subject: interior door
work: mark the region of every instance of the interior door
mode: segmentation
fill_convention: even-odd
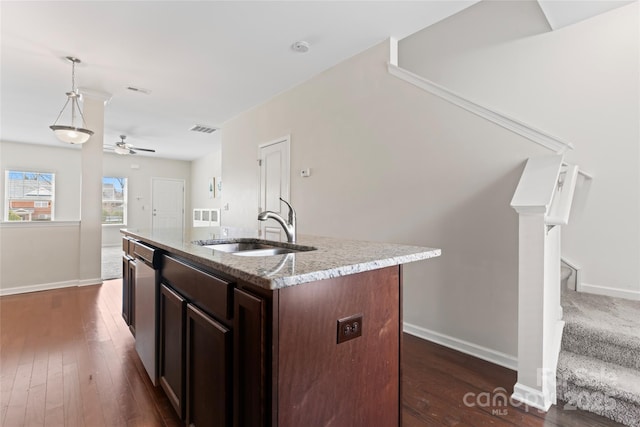
[[[179,240],[183,238],[184,220],[184,180],[160,178],[152,178],[152,227],[154,235]]]
[[[287,137],[259,146],[260,188],[259,212],[269,210],[278,213],[287,218],[288,212],[288,208],[279,199],[282,198],[289,201],[290,171],[290,139],[287,135]],[[279,241],[281,240],[283,231],[281,226],[275,220],[270,219],[266,221],[260,221],[260,236],[265,239]]]

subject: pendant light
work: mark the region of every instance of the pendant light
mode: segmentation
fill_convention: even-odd
[[[49,127],[61,141],[73,144],[82,144],[86,142],[94,132],[85,128],[85,121],[78,102],[79,94],[75,87],[75,65],[81,62],[78,58],[68,56],[66,59],[72,63],[72,90],[66,93],[67,99],[54,124]],[[71,121],[70,125],[59,125],[57,124],[63,113],[63,112],[71,100]],[[76,108],[82,120],[82,127],[76,127],[75,122]]]

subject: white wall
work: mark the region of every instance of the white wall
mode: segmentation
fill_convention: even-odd
[[[71,286],[77,284],[80,230],[79,226],[80,214],[81,150],[65,147],[45,147],[36,145],[0,142],[0,210],[4,216],[5,171],[9,169],[33,171],[46,171],[55,173],[55,196],[54,217],[57,223],[19,224],[0,224],[0,294],[14,293],[21,289],[38,290],[43,283],[54,287]]]
[[[80,226],[81,179],[82,169],[80,149],[63,146],[59,147],[7,142],[0,142],[0,209],[4,210],[4,171],[8,169],[49,171],[56,173],[55,192],[55,223],[24,224],[0,223],[0,294],[16,293],[76,285],[81,281],[79,268],[81,231]],[[151,224],[151,177],[185,179],[186,189],[190,187],[191,162],[143,157],[121,156],[100,153],[103,160],[103,174],[129,177],[129,226],[133,228],[149,228]],[[103,244],[120,245],[120,226],[103,227]],[[191,203],[187,193],[186,208]],[[140,168],[132,169],[131,164],[137,164]]]
[[[425,335],[435,333],[483,347],[490,356],[504,357],[512,364],[517,350],[517,214],[508,206],[527,157],[544,153],[544,149],[389,75],[386,70],[389,43],[383,43],[340,64],[305,83],[225,123],[222,129],[223,173],[224,184],[223,203],[229,203],[230,209],[223,218],[223,226],[258,228],[256,217],[258,186],[256,158],[259,144],[291,134],[291,200],[298,213],[299,233],[442,247],[443,255],[437,259],[406,265],[405,272],[404,320]],[[313,170],[310,178],[301,178],[297,171],[309,167]]]
[[[208,183],[212,177],[220,178],[222,174],[222,168],[221,147],[219,141],[216,148],[212,150],[209,154],[199,159],[192,161],[191,166],[191,208],[188,212],[187,225],[188,227],[192,225],[191,215],[192,209],[198,208],[213,209],[221,209],[221,216],[223,213],[221,207],[221,197],[209,198],[209,194]],[[202,229],[198,231],[200,236],[213,237],[210,233],[219,234],[219,227],[213,227],[206,230]]]
[[[104,176],[128,177],[128,215],[126,228],[139,229],[146,229],[151,228],[152,213],[151,208],[151,182],[154,177],[164,178],[183,179],[185,183],[186,200],[185,205],[185,223],[188,227],[190,199],[189,193],[191,174],[191,162],[143,156],[128,155],[124,156],[105,152],[103,156],[103,172]],[[121,235],[119,231],[124,226],[118,225],[102,227],[102,246],[118,245],[121,243]]]
[[[640,299],[640,201],[639,62],[638,2],[623,7],[551,33],[537,2],[483,1],[400,42],[399,49],[399,65],[481,104],[489,106],[574,144],[575,148],[566,158],[596,176],[591,185],[582,187],[577,195],[570,225],[563,230],[563,256],[582,267],[583,281],[591,290],[612,293]]]
[[[79,222],[57,222],[49,224],[0,224],[0,295],[11,294],[78,285],[79,275],[78,262],[79,258],[80,236]]]
[[[16,170],[51,172],[55,173],[55,196],[54,217],[56,221],[80,221],[80,215],[81,169],[81,149],[66,147],[61,143],[61,147],[44,147],[39,145],[4,142],[0,142],[0,191],[3,196],[0,199],[0,221],[4,220],[4,211],[5,171],[9,169]]]

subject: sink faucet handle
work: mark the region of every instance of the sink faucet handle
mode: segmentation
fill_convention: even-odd
[[[285,200],[281,197],[279,199],[287,205],[289,209],[288,218],[289,223],[292,224],[294,223],[295,219],[295,211],[293,207]]]

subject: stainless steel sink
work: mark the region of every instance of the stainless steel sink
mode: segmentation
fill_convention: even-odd
[[[241,242],[234,242],[210,244],[203,245],[203,247],[209,248],[218,251],[229,253],[240,256],[269,256],[293,253],[304,251],[315,250],[315,248],[311,247],[296,245],[296,247],[291,247],[294,245],[284,246],[280,246],[265,242],[259,242],[253,241],[245,242],[239,241]]]
[[[232,253],[233,255],[244,256],[270,256],[284,254],[299,252],[299,251],[291,249],[285,248],[280,248],[276,247],[272,248],[249,250],[241,251]]]
[[[243,251],[247,251],[263,249],[270,249],[274,248],[274,246],[257,242],[235,242],[231,243],[222,243],[210,245],[204,245],[204,247],[224,252],[233,253]]]

